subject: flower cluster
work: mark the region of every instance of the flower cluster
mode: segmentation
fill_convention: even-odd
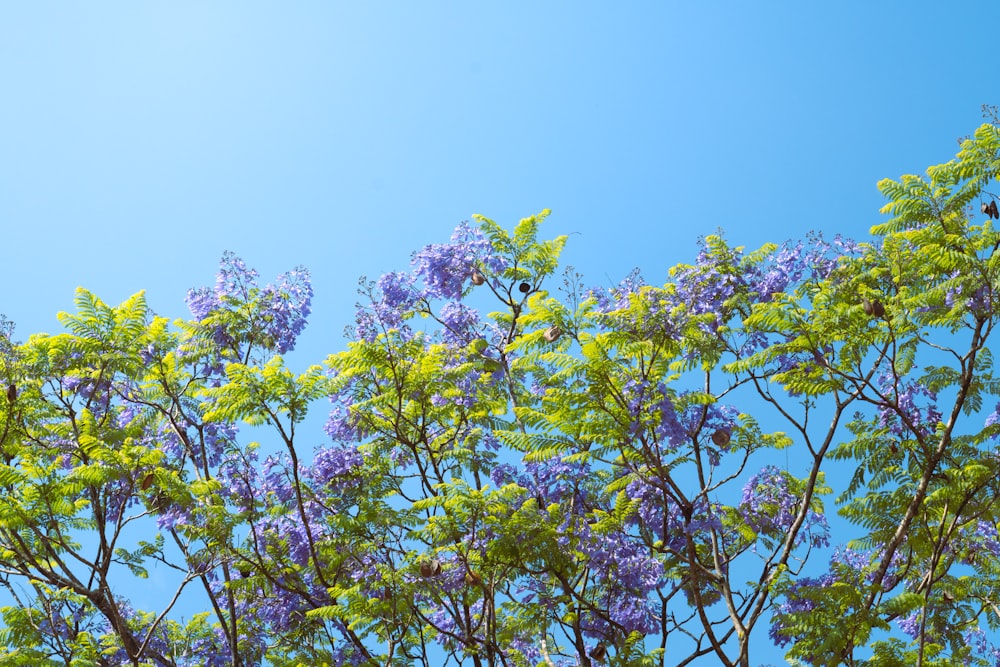
[[[413,273],[393,272],[385,274],[376,282],[370,283],[362,280],[361,294],[366,302],[357,304],[353,334],[362,340],[373,342],[378,335],[393,330],[399,331],[405,340],[413,334],[404,323],[417,311],[428,315],[431,302],[446,301],[436,318],[444,326],[443,337],[446,342],[464,345],[477,335],[476,330],[479,324],[479,314],[461,303],[474,273],[490,275],[496,286],[507,263],[506,259],[499,255],[481,230],[463,222],[455,230],[449,243],[427,245],[412,256]]]
[[[830,559],[828,572],[816,577],[800,577],[787,588],[772,617],[769,635],[777,646],[786,646],[797,639],[795,627],[802,627],[798,619],[830,613],[834,617],[844,614],[843,610],[838,608],[839,601],[834,594],[847,592],[851,595],[874,582],[876,576],[877,552],[862,552],[842,547],[835,550]],[[898,583],[900,569],[905,559],[898,549],[892,557],[886,579],[881,584],[883,590],[889,590]],[[846,586],[834,588],[835,584],[846,584]]]
[[[963,526],[954,542],[950,545],[950,549],[961,556],[963,563],[972,564],[983,561],[992,562],[1000,556],[1000,535],[994,522],[980,519]]]
[[[731,250],[732,256],[720,255],[709,246],[707,240],[703,240],[695,265],[678,267],[671,271],[679,301],[687,306],[688,312],[696,315],[715,314],[714,327],[722,324],[729,318],[724,312],[725,304],[736,295],[738,289],[746,287],[745,279],[737,269],[741,253],[737,250]]]
[[[608,288],[595,287],[590,289],[588,296],[596,302],[596,312],[605,314],[628,308],[633,295],[639,292],[646,284],[638,268],[634,268],[616,287]]]
[[[773,466],[766,466],[748,480],[743,489],[742,498],[739,509],[746,522],[756,533],[774,537],[783,537],[790,529],[801,508],[801,492],[789,474]],[[829,527],[824,516],[809,508],[803,526],[804,530],[799,532],[796,538],[796,544],[801,543],[808,537],[810,545],[816,547],[829,545]]]
[[[303,469],[303,477],[311,481],[316,489],[325,488],[342,492],[347,488],[354,488],[360,484],[360,480],[357,475],[364,465],[364,459],[362,455],[355,447],[322,447],[317,450],[311,464]]]
[[[994,665],[1000,665],[1000,647],[992,643],[988,640],[986,632],[981,627],[977,626],[963,633],[963,638],[968,646],[972,647],[975,652],[981,657],[987,660]]]
[[[659,586],[664,573],[663,564],[650,555],[648,548],[638,541],[619,534],[598,534],[584,523],[580,532],[578,548],[588,560],[588,566],[594,578],[594,583],[604,591],[604,605],[608,618],[627,632],[637,631],[643,634],[654,633],[657,628],[657,612],[648,595]],[[587,613],[583,619],[586,632],[593,637],[607,637],[613,634],[612,628],[602,614]]]
[[[478,270],[482,262],[481,258],[493,258],[492,245],[479,230],[470,226],[467,222],[463,222],[454,230],[451,243],[443,244],[430,244],[414,254],[412,262],[415,268],[415,274],[424,281],[423,297],[430,299],[458,300],[462,297],[465,285],[474,270]]]
[[[935,432],[942,418],[942,413],[936,404],[937,398],[936,394],[914,380],[897,378],[888,367],[879,377],[880,390],[886,398],[880,407],[879,414],[880,425],[899,437],[906,438],[915,436],[925,437]]]
[[[784,292],[790,284],[796,283],[801,279],[807,263],[802,253],[802,243],[800,242],[793,246],[786,243],[775,253],[770,256],[767,266],[755,267],[754,276],[757,280],[753,290],[758,293],[760,301],[768,301],[776,294]]]
[[[219,346],[256,345],[283,354],[293,349],[298,337],[304,329],[310,310],[313,293],[309,272],[301,266],[278,276],[276,283],[260,288],[257,283],[259,274],[233,253],[227,251],[222,257],[214,288],[202,287],[189,290],[186,301],[195,320],[210,323],[213,338]]]

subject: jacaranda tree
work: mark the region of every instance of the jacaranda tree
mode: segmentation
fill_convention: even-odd
[[[963,143],[957,158],[917,176],[880,182],[889,218],[863,243],[817,235],[748,252],[717,235],[703,237],[695,263],[673,267],[663,284],[649,284],[635,271],[614,288],[590,288],[558,259],[567,237],[539,238],[546,211],[507,229],[484,217],[458,227],[450,241],[415,252],[411,269],[361,283],[357,317],[344,348],[317,365],[294,372],[283,359],[306,324],[312,293],[308,273],[299,267],[267,285],[235,255],[224,254],[215,286],[189,291],[190,319],[172,321],[151,313],[141,292],[114,308],[79,289],[75,314],[59,314],[66,332],[15,341],[10,322],[0,329],[0,580],[5,588],[0,665],[448,665],[500,666],[750,664],[760,647],[774,642],[802,665],[1000,664],[1000,613],[1000,381],[994,377],[990,338],[1000,313],[996,184],[1000,169],[1000,127],[987,123]]]

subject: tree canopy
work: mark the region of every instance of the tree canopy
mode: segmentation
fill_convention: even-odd
[[[267,284],[236,255],[224,254],[215,285],[189,291],[190,318],[173,320],[151,312],[141,291],[115,307],[80,288],[73,313],[59,313],[65,332],[17,341],[10,321],[0,327],[0,578],[7,592],[0,635],[0,665],[461,665],[488,666],[752,664],[756,647],[777,643],[797,663],[817,665],[996,664],[1000,655],[1000,503],[1000,381],[994,376],[991,341],[1000,302],[996,183],[1000,170],[1000,126],[987,123],[965,140],[953,161],[879,184],[888,218],[861,242],[818,234],[749,251],[714,233],[701,239],[696,258],[651,284],[635,270],[614,288],[593,288],[559,257],[568,237],[542,234],[547,210],[507,228],[483,216],[458,226],[450,240],[415,251],[411,269],[360,282],[358,309],[344,348],[302,370],[284,361],[306,324],[313,295],[308,271],[298,267]]]

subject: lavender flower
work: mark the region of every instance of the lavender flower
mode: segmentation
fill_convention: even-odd
[[[202,287],[189,290],[186,301],[196,321],[207,323],[212,338],[219,347],[228,347],[239,344],[255,344],[282,354],[293,349],[297,338],[305,327],[313,294],[309,272],[300,266],[279,276],[275,285],[269,284],[262,289],[257,286],[258,273],[246,265],[244,261],[228,250],[222,257],[214,288]]]
[[[774,466],[765,466],[747,482],[743,489],[740,511],[748,525],[756,532],[773,538],[784,536],[791,527],[801,507],[801,492],[793,482],[791,476]],[[810,509],[807,513],[803,531],[796,536],[796,544],[800,543],[808,536],[811,546],[824,546],[828,544],[829,530],[825,517]]]

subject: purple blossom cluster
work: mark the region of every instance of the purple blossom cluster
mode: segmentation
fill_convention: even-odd
[[[996,667],[1000,667],[1000,647],[989,641],[986,632],[979,626],[977,626],[962,633],[966,644],[972,648],[976,655],[990,662]]]
[[[492,245],[479,230],[470,226],[467,222],[463,222],[454,231],[451,242],[446,244],[431,244],[414,253],[412,261],[415,268],[415,273],[424,283],[423,297],[431,299],[460,300],[462,297],[466,282],[474,270],[478,270],[483,259],[494,257]]]
[[[651,480],[640,478],[629,483],[626,492],[632,502],[636,503],[636,512],[630,519],[632,525],[649,532],[655,541],[663,542],[665,548],[679,554],[684,550],[689,532],[681,505],[671,492],[654,484]],[[708,506],[700,506],[698,512],[692,512],[692,518],[697,521],[706,510]]]
[[[741,254],[738,250],[733,250],[733,257],[724,257],[712,251],[708,244],[703,240],[695,265],[679,267],[672,272],[678,300],[687,306],[688,312],[695,315],[716,314],[714,328],[725,322],[729,317],[723,313],[724,305],[736,295],[738,289],[746,287],[746,282],[737,267]]]
[[[364,457],[355,447],[339,446],[331,447],[325,446],[317,449],[311,465],[303,468],[302,476],[310,481],[315,489],[325,489],[341,493],[348,488],[354,488],[361,484],[358,474],[364,466]]]
[[[352,393],[353,382],[331,395],[329,399],[333,406],[330,410],[324,429],[333,442],[346,443],[359,441],[364,438],[367,432],[363,427],[357,413],[351,411],[354,400]]]
[[[463,610],[459,606],[448,603],[438,603],[428,618],[429,622],[438,631],[434,640],[448,650],[452,650],[477,643],[482,640],[476,638],[474,633],[469,632],[463,620]],[[471,604],[468,614],[477,625],[482,616],[483,600],[480,598]]]
[[[920,610],[916,610],[908,615],[897,618],[895,622],[902,632],[914,639],[920,634],[922,619],[922,614]]]
[[[716,403],[705,405],[696,400],[691,400],[691,392],[683,392],[675,396],[663,382],[654,383],[644,380],[630,379],[624,383],[620,392],[628,412],[629,431],[633,438],[644,434],[655,446],[654,457],[657,462],[665,455],[676,453],[682,447],[693,444],[696,437],[700,437],[703,449],[711,466],[717,466],[721,459],[721,454],[729,450],[732,444],[731,435],[735,427],[739,411],[734,406]],[[711,438],[716,433],[726,434],[724,438]],[[678,406],[683,406],[679,413]]]
[[[950,546],[950,550],[960,555],[963,562],[974,565],[978,562],[986,562],[991,563],[1000,557],[1000,537],[996,524],[992,521],[979,519],[974,522],[970,522],[961,529],[957,537]]]
[[[966,309],[976,313],[987,313],[992,292],[989,285],[983,284],[977,285],[969,285],[967,281],[957,282],[964,276],[960,271],[955,271],[948,278],[954,283],[945,291],[944,305],[950,309],[960,304]]]
[[[458,301],[449,301],[442,305],[437,316],[443,327],[442,338],[444,342],[456,347],[461,347],[469,344],[474,338],[478,338],[481,334],[479,327],[480,319],[478,311],[465,305]]]
[[[591,474],[590,465],[583,463],[568,463],[557,457],[543,461],[527,461],[520,469],[508,463],[497,464],[491,472],[491,480],[498,486],[514,483],[524,488],[529,495],[540,497],[545,505],[573,500],[580,502],[573,508],[578,511],[583,511],[583,484]]]
[[[145,646],[144,656],[155,658],[150,662],[157,667],[224,667],[232,663],[231,652],[229,646],[221,632],[191,637],[184,647],[179,649],[177,640],[171,641],[166,626],[168,622],[160,623],[151,635]],[[115,603],[121,615],[126,621],[136,639],[141,640],[146,637],[155,619],[155,615],[135,610],[128,602],[122,599],[116,599]],[[115,652],[105,655],[104,662],[115,667],[126,667],[136,664],[120,646]],[[101,624],[101,633],[110,638],[117,635],[110,622],[105,617]]]
[[[616,287],[608,288],[595,287],[590,290],[588,296],[596,301],[596,312],[605,314],[628,308],[634,295],[647,285],[638,268],[634,268]]]
[[[221,346],[256,344],[283,354],[293,349],[298,337],[304,329],[310,310],[313,293],[309,272],[301,266],[278,276],[276,283],[260,288],[257,283],[258,271],[247,267],[244,261],[228,250],[222,257],[214,288],[204,287],[189,289],[186,300],[194,320],[211,322],[214,341]]]
[[[746,522],[756,533],[775,538],[781,538],[790,530],[801,507],[802,500],[800,492],[795,487],[789,474],[773,466],[766,466],[748,480],[743,489],[741,502],[739,506],[740,513]],[[796,543],[800,544],[807,539],[812,547],[828,546],[829,542],[829,527],[824,516],[811,509],[807,512],[803,528],[796,537]]]
[[[497,252],[481,230],[463,221],[455,230],[449,243],[427,245],[412,256],[413,273],[392,272],[385,274],[375,283],[364,283],[361,292],[367,302],[357,304],[354,333],[359,339],[372,342],[380,335],[396,329],[405,340],[413,335],[405,323],[415,312],[429,313],[430,303],[437,301],[446,301],[436,317],[443,326],[443,338],[447,342],[463,346],[478,335],[479,316],[477,312],[461,303],[474,273],[491,278],[494,285],[499,285],[499,276],[507,265],[507,260]]]
[[[801,279],[807,264],[807,259],[803,257],[803,247],[801,242],[794,245],[785,244],[775,253],[770,256],[766,266],[756,267],[755,274],[757,278],[755,289],[761,301],[770,301],[775,294],[783,293],[791,285],[796,283]]]
[[[588,560],[588,566],[594,577],[594,584],[604,589],[603,607],[607,614],[587,612],[582,620],[585,633],[592,637],[601,638],[613,636],[615,624],[627,632],[656,633],[658,625],[658,613],[649,595],[660,586],[664,573],[663,563],[650,555],[648,548],[639,541],[620,534],[597,533],[584,523],[579,533],[578,547]]]
[[[886,368],[878,377],[881,394],[886,397],[879,409],[879,424],[898,437],[906,438],[915,436],[926,437],[934,433],[942,418],[942,413],[936,404],[937,395],[913,379],[897,378],[891,369]]]
[[[656,632],[658,616],[649,594],[660,585],[664,575],[663,564],[651,554],[647,546],[639,539],[620,532],[599,532],[585,519],[587,512],[601,504],[586,482],[593,474],[589,464],[553,459],[526,463],[519,469],[509,464],[499,464],[491,473],[492,481],[499,486],[514,483],[525,489],[525,495],[539,499],[542,510],[552,504],[561,504],[567,511],[556,535],[560,549],[581,554],[590,572],[591,585],[601,592],[601,612],[589,610],[581,621],[586,635],[597,638],[612,636],[614,626],[645,634]],[[546,588],[540,580],[533,589],[544,596]]]
[[[217,478],[223,485],[222,494],[241,512],[246,512],[251,509],[258,498],[261,487],[261,483],[258,464],[259,456],[256,448],[246,448],[241,450],[235,449],[228,452],[220,462],[218,467]]]
[[[841,546],[833,552],[829,562],[829,570],[818,577],[800,577],[790,585],[776,606],[768,635],[777,646],[785,646],[796,640],[792,629],[796,618],[819,613],[823,611],[838,615],[844,612],[839,609],[833,611],[824,609],[823,604],[838,605],[827,592],[836,584],[846,584],[850,590],[859,590],[875,581],[878,560],[876,552],[864,552]],[[905,559],[898,549],[893,555],[886,578],[881,585],[884,590],[889,590],[898,583],[900,570]]]

